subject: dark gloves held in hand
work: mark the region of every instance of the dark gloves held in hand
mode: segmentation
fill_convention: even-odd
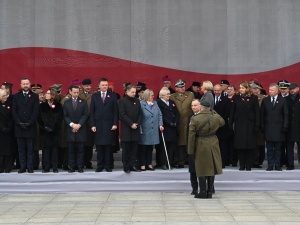
[[[178,125],[175,123],[170,122],[170,126],[172,127],[176,127]]]
[[[53,131],[50,127],[45,126],[44,129],[47,131],[45,132],[51,133],[49,132],[53,132]]]
[[[23,129],[27,130],[30,126],[30,124],[28,123],[24,123],[20,122],[19,125],[21,128],[22,129]]]

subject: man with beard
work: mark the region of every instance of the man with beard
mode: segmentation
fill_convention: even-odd
[[[20,164],[21,167],[18,173],[22,173],[26,172],[26,166],[28,173],[33,173],[33,158],[34,144],[34,140],[36,136],[36,123],[39,111],[39,97],[30,90],[30,80],[27,78],[21,78],[21,91],[14,95],[12,109],[12,113],[15,123],[15,135],[17,139]]]

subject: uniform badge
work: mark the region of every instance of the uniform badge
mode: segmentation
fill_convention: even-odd
[[[79,103],[83,102],[81,101],[83,100],[79,100]]]
[[[51,105],[51,107],[53,110],[56,106],[55,105]]]

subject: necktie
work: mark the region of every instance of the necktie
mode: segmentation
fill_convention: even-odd
[[[28,95],[28,93],[26,92],[24,92],[24,98],[27,99]]]
[[[219,101],[219,97],[216,97],[216,101],[215,105],[218,105]]]
[[[272,104],[273,108],[275,104],[275,99],[276,98],[272,97]]]
[[[102,100],[104,104],[105,98],[105,93],[103,91],[102,96]]]
[[[76,111],[77,105],[77,99],[73,99],[72,103],[74,111],[75,109]]]

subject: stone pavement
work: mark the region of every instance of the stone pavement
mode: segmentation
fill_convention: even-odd
[[[217,192],[212,199],[195,199],[188,193],[134,192],[110,193],[101,192],[97,193],[74,193],[52,194],[0,194],[0,224],[44,224],[55,225],[59,224],[80,225],[92,225],[96,224],[113,225],[131,224],[152,225],[168,224],[173,225],[242,225],[268,225],[272,224],[281,225],[300,225],[300,192]]]

